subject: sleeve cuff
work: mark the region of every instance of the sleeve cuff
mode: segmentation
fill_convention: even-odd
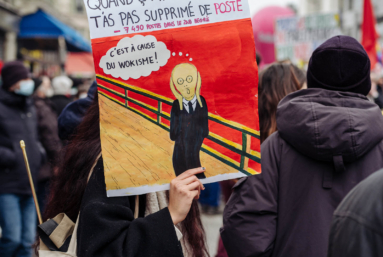
[[[152,214],[148,215],[145,219],[154,225],[155,223],[155,227],[152,227],[152,232],[153,232],[157,233],[160,237],[162,239],[166,239],[163,237],[167,237],[167,241],[177,242],[178,243],[180,239],[180,235],[182,238],[182,234],[177,227],[177,230],[175,226],[176,225],[174,225],[169,211],[167,207],[165,208]]]

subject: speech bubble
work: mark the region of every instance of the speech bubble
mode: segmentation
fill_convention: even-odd
[[[143,76],[145,77],[150,75],[153,71],[157,71],[166,64],[171,55],[171,53],[163,42],[159,42],[155,37],[150,35],[148,36],[137,35],[131,38],[127,37],[122,39],[118,42],[117,46],[110,49],[107,52],[101,59],[99,65],[103,70],[105,74],[111,75],[116,78],[121,78],[126,81],[130,78],[137,79]]]

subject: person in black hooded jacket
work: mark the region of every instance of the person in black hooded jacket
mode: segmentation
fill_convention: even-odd
[[[359,184],[347,195],[334,212],[330,235],[328,257],[368,257],[383,256],[383,179],[383,169],[370,176]]]
[[[31,256],[36,228],[36,211],[34,205],[32,194],[20,144],[20,140],[24,140],[29,159],[29,163],[32,175],[36,182],[44,152],[38,138],[36,112],[32,100],[29,96],[33,93],[34,83],[29,77],[29,73],[26,67],[20,62],[9,62],[4,65],[1,74],[3,83],[0,92],[0,226],[2,229],[2,236],[0,240],[0,256],[4,257],[21,256]]]
[[[325,257],[327,254],[328,240],[333,212],[346,194],[362,180],[383,166],[383,118],[379,107],[366,98],[371,86],[370,75],[370,62],[367,54],[363,48],[355,39],[344,36],[338,36],[330,39],[316,49],[310,60],[307,75],[308,89],[295,92],[288,95],[278,105],[276,122],[278,131],[274,133],[261,145],[262,167],[262,174],[241,179],[234,187],[233,193],[224,211],[224,223],[221,233],[222,239],[229,256],[263,256]]]

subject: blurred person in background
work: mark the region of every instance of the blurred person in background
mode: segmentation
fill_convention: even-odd
[[[42,79],[35,79],[35,94],[33,95],[34,105],[36,109],[37,117],[39,141],[41,142],[47,154],[47,158],[40,170],[38,177],[37,195],[40,208],[43,211],[45,207],[46,197],[48,194],[49,182],[53,175],[54,169],[52,165],[59,156],[59,153],[61,149],[61,142],[58,135],[58,131],[57,116],[54,110],[51,102],[48,98],[53,95],[53,90],[51,86],[49,78],[44,76]]]
[[[368,257],[383,256],[383,169],[376,172],[357,185],[343,200],[335,211],[333,217],[330,234],[328,254],[328,257]]]
[[[60,116],[60,115],[62,111],[68,104],[72,102],[71,89],[73,85],[73,81],[68,77],[63,75],[64,76],[59,76],[55,77],[52,81],[52,85],[54,92],[54,96],[51,97],[51,100],[54,107],[54,109],[57,115],[57,117]]]
[[[287,95],[305,87],[306,83],[306,73],[291,63],[275,63],[270,65],[260,72],[259,76],[258,91],[260,123],[261,133],[261,142],[263,142],[266,138],[277,130],[276,121],[276,114],[278,103]],[[228,201],[233,187],[235,183],[231,180],[221,182],[223,186],[223,194],[225,203]],[[216,257],[228,257],[221,239],[219,240],[218,251]]]
[[[62,112],[58,119],[59,137],[63,142],[67,142],[75,132],[76,128],[81,122],[86,112],[90,106],[97,92],[97,83],[98,82],[94,81],[89,89],[86,97],[75,101],[67,105]]]
[[[259,97],[259,117],[260,125],[261,143],[263,143],[266,139],[268,137],[277,130],[277,124],[276,119],[277,107],[280,101],[286,96],[291,93],[299,90],[305,87],[306,83],[306,73],[291,63],[274,63],[267,67],[267,68],[260,72],[259,77],[258,93]]]
[[[91,80],[91,82],[85,81],[85,82],[79,85],[78,88],[78,92],[76,96],[76,100],[81,99],[83,99],[87,97],[88,96],[88,92],[91,86],[92,82]]]
[[[379,74],[379,77],[377,82],[378,86],[381,86],[379,87],[383,88],[383,68]]]
[[[220,196],[221,196],[220,184],[219,182],[215,182],[213,183],[205,184],[205,190],[201,192],[199,200],[199,202],[201,205],[201,209],[202,213],[212,215],[220,214],[221,213],[219,209],[220,201],[221,200]]]
[[[260,69],[260,65],[262,61],[262,55],[261,57],[260,53],[256,52],[256,62],[258,67],[258,71]]]
[[[1,75],[1,71],[3,67],[3,65],[4,65],[2,60],[0,58],[0,75]],[[1,77],[0,78],[0,86],[1,84]]]
[[[310,60],[307,75],[307,89],[294,92],[281,99],[277,109],[275,126],[272,120],[265,126],[261,124],[261,137],[264,141],[261,146],[262,166],[262,174],[239,179],[224,212],[224,225],[220,233],[229,256],[263,256],[326,257],[332,214],[345,195],[359,182],[383,166],[383,116],[378,106],[368,100],[366,96],[371,89],[370,70],[371,65],[367,53],[357,40],[346,36],[337,36],[328,40],[315,50]],[[277,128],[273,134],[271,128]],[[267,107],[263,102],[260,107]],[[270,135],[265,141],[265,136]]]
[[[370,100],[378,105],[380,109],[383,109],[383,94],[382,85],[379,84],[381,74],[375,73],[371,73],[371,89],[368,95],[368,97]]]
[[[2,236],[0,240],[0,257],[30,257],[32,253],[32,245],[35,238],[36,224],[37,216],[27,173],[20,144],[20,140],[24,140],[26,145],[32,177],[36,180],[44,155],[44,151],[39,141],[38,136],[37,121],[36,112],[31,98],[34,88],[34,83],[30,76],[28,71],[22,62],[7,62],[1,70],[2,86],[0,90],[0,226],[2,229]]]
[[[376,80],[377,89],[379,93],[380,99],[380,104],[381,102],[380,108],[383,109],[383,68],[381,71],[377,73]]]

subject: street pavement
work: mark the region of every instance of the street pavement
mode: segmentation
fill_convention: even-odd
[[[218,247],[219,234],[219,230],[222,226],[222,214],[216,215],[210,215],[202,214],[201,217],[202,222],[205,230],[207,241],[208,248],[210,256],[210,257],[214,257],[216,255]]]

